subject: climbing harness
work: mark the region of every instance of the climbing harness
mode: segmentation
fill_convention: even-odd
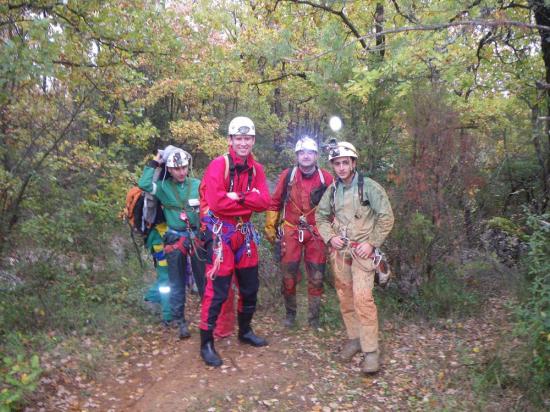
[[[252,256],[252,242],[258,244],[260,240],[260,235],[256,230],[251,221],[245,222],[240,221],[236,224],[225,222],[210,211],[202,220],[213,235],[213,251],[215,257],[211,268],[207,274],[211,280],[214,280],[219,269],[220,265],[223,261],[223,243],[230,247],[231,245],[231,239],[235,233],[240,232],[244,237],[244,243],[239,247],[235,253],[235,261],[237,264],[245,253],[248,257]]]

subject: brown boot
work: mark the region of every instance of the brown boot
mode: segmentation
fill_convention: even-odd
[[[378,350],[373,352],[366,352],[364,355],[364,359],[361,364],[361,370],[362,372],[367,374],[372,373],[376,373],[379,369],[379,354]]]
[[[339,354],[340,360],[343,362],[348,362],[352,360],[353,356],[361,351],[360,341],[358,337],[355,339],[351,339],[347,340]]]
[[[308,301],[308,323],[311,328],[318,329],[320,326],[319,315],[320,311],[321,297],[319,296],[309,296]]]

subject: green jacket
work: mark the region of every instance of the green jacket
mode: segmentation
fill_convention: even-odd
[[[157,182],[153,182],[153,177],[157,162],[151,161],[144,169],[143,173],[138,182],[138,186],[143,190],[156,196],[162,205],[167,224],[171,228],[175,230],[182,230],[186,229],[185,223],[180,219],[180,215],[183,210],[186,212],[193,230],[199,228],[199,221],[198,212],[196,212],[189,206],[188,199],[199,199],[199,188],[200,180],[193,178],[187,176],[183,183],[179,184],[174,181],[169,177],[164,178],[161,176]]]
[[[369,201],[370,205],[362,205],[359,199],[358,178],[357,172],[351,183],[347,186],[339,179],[332,184],[325,192],[318,206],[316,213],[316,220],[318,229],[321,236],[327,244],[333,236],[344,236],[353,242],[360,242],[367,241],[375,247],[380,247],[393,227],[394,217],[388,197],[383,187],[370,178],[364,177],[363,194],[363,199]]]

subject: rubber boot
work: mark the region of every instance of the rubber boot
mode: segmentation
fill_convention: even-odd
[[[201,344],[200,351],[201,356],[205,363],[209,366],[217,367],[221,366],[223,362],[217,353],[214,347],[214,340],[212,331],[207,331],[200,329]]]
[[[188,328],[187,322],[183,321],[178,321],[179,337],[181,339],[186,339],[190,337],[191,335]]]
[[[287,328],[291,328],[295,326],[296,320],[296,310],[297,306],[296,301],[296,295],[287,295],[289,296],[284,296],[284,300],[286,312],[286,317],[284,321],[283,320],[283,325]]]
[[[308,323],[311,328],[318,329],[320,326],[319,316],[320,312],[321,298],[320,296],[309,296],[308,301]]]
[[[339,355],[340,359],[344,362],[348,362],[352,360],[353,356],[361,351],[360,341],[359,338],[355,338],[357,339],[351,339],[347,340],[342,349]]]
[[[252,313],[238,313],[238,317],[239,331],[238,338],[240,342],[256,347],[260,347],[268,345],[267,340],[254,334],[250,325],[253,315]]]
[[[361,371],[364,373],[376,373],[379,369],[379,355],[378,351],[373,351],[375,352],[366,352],[364,355],[364,359],[361,365]]]

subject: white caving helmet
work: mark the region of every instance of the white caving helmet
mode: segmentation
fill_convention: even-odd
[[[228,129],[228,136],[239,135],[244,135],[255,136],[255,128],[254,124],[251,119],[247,117],[240,116],[234,118],[230,123]]]
[[[304,136],[298,140],[295,146],[295,152],[298,152],[302,150],[309,150],[313,151],[318,152],[318,146],[316,142],[311,138],[307,136]]]
[[[171,151],[167,158],[166,163],[166,167],[170,168],[175,167],[184,167],[189,165],[190,157],[188,153],[181,149],[176,149]]]
[[[358,155],[356,148],[351,143],[345,142],[339,142],[336,147],[337,148],[330,149],[329,154],[329,161],[339,157],[351,157],[357,159]]]

